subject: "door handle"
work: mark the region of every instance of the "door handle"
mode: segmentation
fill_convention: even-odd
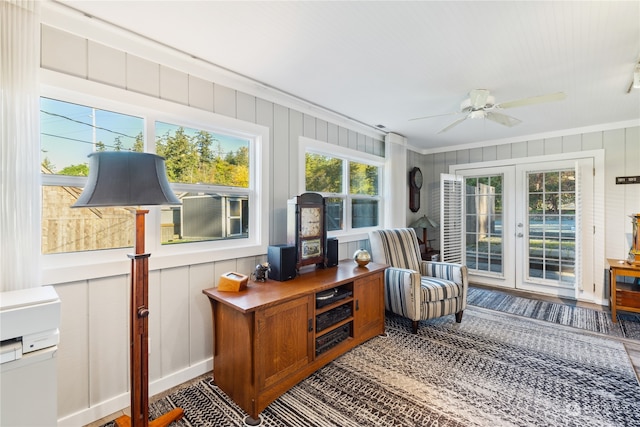
[[[312,332],[313,330],[313,319],[308,319],[308,332]]]

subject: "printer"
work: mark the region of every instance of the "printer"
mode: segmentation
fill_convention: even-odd
[[[57,294],[52,286],[44,286],[0,293],[0,358],[0,426],[25,427],[57,425],[57,375],[56,358],[58,347],[61,304]]]
[[[1,349],[0,360],[2,364],[22,358],[25,354],[58,345],[59,339],[60,305],[59,297],[52,286],[38,287],[0,293],[0,333]]]

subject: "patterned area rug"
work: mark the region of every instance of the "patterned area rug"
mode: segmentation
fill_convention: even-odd
[[[319,427],[340,426],[465,426],[640,426],[640,386],[622,344],[617,341],[578,332],[570,328],[489,310],[468,307],[460,324],[455,323],[453,315],[422,322],[417,335],[410,334],[410,322],[396,316],[388,317],[386,323],[387,336],[374,338],[344,355],[301,382],[270,405],[261,415],[263,426]],[[183,407],[186,417],[175,425],[182,426],[242,426],[245,414],[207,378],[180,389],[151,405],[151,418],[174,407]]]
[[[640,314],[617,312],[618,323],[612,323],[610,311],[601,311],[564,304],[543,301],[516,296],[501,291],[474,287],[470,287],[468,294],[468,304],[476,306],[518,315],[535,319],[542,320],[604,334],[616,337],[640,340]]]

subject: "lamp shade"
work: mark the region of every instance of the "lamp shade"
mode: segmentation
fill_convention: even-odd
[[[425,215],[415,221],[411,224],[410,225],[411,228],[436,228],[440,225],[438,223]]]
[[[177,205],[182,204],[171,189],[166,174],[164,158],[155,154],[124,151],[116,152],[96,152],[89,154],[89,175],[87,183],[82,193],[73,207],[141,206],[148,205]]]

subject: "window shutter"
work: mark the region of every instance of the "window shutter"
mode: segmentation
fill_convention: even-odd
[[[440,229],[441,237],[441,251],[442,261],[457,263],[463,263],[463,246],[464,239],[463,220],[464,216],[463,203],[463,177],[446,174],[441,174],[441,225]]]
[[[575,265],[574,270],[576,289],[576,296],[584,290],[582,279],[582,268],[583,258],[582,254],[583,250],[582,227],[582,185],[583,187],[582,171],[578,160],[575,167],[575,247]]]

